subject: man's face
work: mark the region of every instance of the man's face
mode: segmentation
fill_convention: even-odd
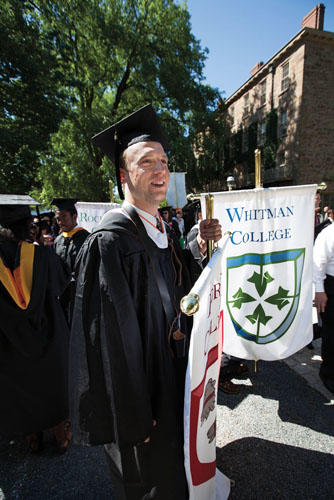
[[[38,227],[36,223],[32,222],[30,225],[30,235],[33,241],[34,240],[35,240],[37,236],[38,231]]]
[[[315,198],[315,209],[319,209],[320,208],[321,198],[320,194],[318,193],[316,193]]]
[[[169,221],[169,211],[167,210],[163,210],[161,213],[163,219],[167,222]]]
[[[67,210],[59,210],[61,211],[56,211],[56,220],[62,232],[68,232],[72,230],[76,224],[77,218],[77,214],[73,214],[73,215]]]
[[[161,143],[148,141],[135,144],[126,149],[124,156],[126,165],[126,169],[121,168],[121,173],[124,174],[125,194],[126,200],[143,210],[155,215],[160,202],[164,200],[168,189],[169,180],[168,160]]]

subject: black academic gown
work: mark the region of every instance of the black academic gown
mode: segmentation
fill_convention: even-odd
[[[75,442],[87,444],[113,443],[108,448],[113,462],[126,486],[127,498],[139,498],[153,487],[157,487],[158,498],[182,500],[188,496],[183,463],[183,414],[184,384],[191,319],[181,314],[180,330],[188,336],[180,343],[170,337],[170,329],[157,284],[157,275],[163,276],[168,292],[168,298],[175,309],[175,318],[178,314],[180,300],[191,288],[191,280],[188,270],[191,259],[191,254],[181,250],[177,242],[170,241],[169,248],[161,249],[149,238],[139,218],[137,223],[143,231],[139,232],[131,220],[121,214],[110,212],[98,229],[87,238],[81,250],[71,337],[70,398],[72,407],[71,416]],[[142,444],[149,435],[151,439],[150,444]],[[152,424],[154,419],[157,423],[155,428]],[[178,328],[177,321],[172,329]]]
[[[72,279],[60,297],[60,302],[62,306],[69,325],[71,325],[71,320],[72,316],[75,292],[75,288],[74,271],[75,261],[80,249],[88,235],[91,234],[86,230],[82,228],[71,236],[65,238],[62,232],[58,235],[54,242],[54,248],[57,254],[60,258],[68,272],[72,273]]]
[[[21,433],[26,434],[43,430],[54,426],[64,419],[68,417],[68,392],[67,387],[68,367],[68,350],[69,332],[65,318],[57,297],[70,278],[63,274],[62,266],[53,252],[49,248],[35,246],[33,261],[33,278],[29,304],[25,310],[21,309],[12,298],[0,280],[0,435],[9,436]],[[0,238],[0,253],[4,266],[12,271],[16,264],[18,243]]]

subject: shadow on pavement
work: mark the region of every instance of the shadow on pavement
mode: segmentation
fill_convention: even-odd
[[[334,484],[334,460],[333,455],[282,444],[257,438],[243,438],[230,443],[222,448],[217,448],[217,465],[220,470],[231,479],[235,481],[235,486],[231,488],[230,500],[278,499],[282,500],[305,499],[328,499],[333,498]]]
[[[29,452],[25,443],[22,439],[16,439],[12,445],[8,440],[0,439],[0,499],[11,500],[116,500],[113,495],[109,472],[102,447],[87,447],[72,445],[66,454],[60,455],[55,454],[53,443],[47,441],[42,452],[34,455]]]
[[[240,393],[236,395],[227,395],[221,392],[218,395],[218,404],[223,405],[233,410],[249,395],[258,395],[266,399],[277,400],[279,403],[278,415],[282,421],[294,423],[331,436],[334,436],[334,410],[333,406],[326,406],[327,401],[325,397],[308,385],[304,378],[299,375],[291,369],[283,362],[278,361],[272,362],[266,362],[262,361],[258,363],[258,370],[255,374],[253,370],[255,364],[250,362],[247,363],[250,369],[250,378],[252,385],[243,385]]]

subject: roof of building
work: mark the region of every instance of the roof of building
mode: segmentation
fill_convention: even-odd
[[[265,63],[244,83],[224,102],[228,106],[232,104],[236,100],[249,89],[253,87],[256,82],[261,80],[270,70],[270,67],[274,67],[282,58],[284,56],[298,43],[303,39],[311,39],[319,41],[320,39],[330,43],[334,43],[334,33],[312,28],[306,27],[301,30],[284,46],[277,52]]]

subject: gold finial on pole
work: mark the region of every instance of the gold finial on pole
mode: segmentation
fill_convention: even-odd
[[[212,219],[213,217],[213,196],[212,194],[208,194],[205,198],[206,202],[206,219]],[[208,260],[210,260],[212,256],[214,247],[214,241],[212,240],[208,240],[207,243],[207,250]]]
[[[254,153],[255,157],[255,188],[260,188],[264,186],[262,186],[261,169],[261,151],[260,149],[256,149]]]
[[[317,187],[318,190],[323,191],[327,189],[327,184],[324,182],[322,182],[318,184]]]
[[[187,199],[191,201],[197,200],[201,200],[201,194],[197,193],[191,193],[187,195]]]
[[[191,293],[182,298],[180,302],[180,307],[182,312],[185,314],[189,316],[195,314],[199,309],[199,297],[197,294]]]
[[[109,187],[110,201],[111,203],[114,202],[113,184],[112,180],[109,180]]]

